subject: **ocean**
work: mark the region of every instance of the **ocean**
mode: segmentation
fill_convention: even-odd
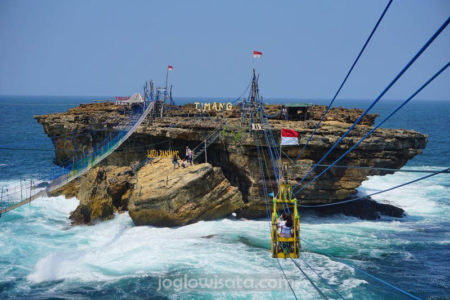
[[[150,226],[134,226],[127,213],[116,215],[114,219],[91,226],[71,226],[68,217],[78,204],[77,198],[54,197],[40,199],[2,216],[0,220],[0,298],[53,299],[117,298],[146,299],[251,299],[294,298],[276,261],[270,257],[270,234],[268,220],[247,220],[231,218],[197,223],[177,228],[157,228]],[[313,213],[301,214],[302,259],[298,261],[305,273],[328,298],[338,298],[337,290],[344,298],[365,299],[403,299],[407,296],[340,262],[345,261],[418,297],[437,299],[450,298],[450,174],[441,174],[400,189],[378,195],[373,198],[404,208],[407,214],[403,219],[384,217],[376,221],[366,221],[341,215],[320,217]],[[33,119],[33,115],[62,112],[79,104],[94,101],[97,97],[50,97],[0,96],[0,188],[20,192],[20,185],[28,186],[30,181],[38,183],[53,170],[53,146],[40,125]],[[439,170],[450,166],[450,136],[448,128],[450,124],[450,101],[412,101],[383,127],[412,129],[429,134],[429,142],[422,154],[409,161],[403,169],[426,169]],[[278,260],[299,299],[319,299],[320,295],[311,283],[290,260]],[[384,189],[423,176],[423,174],[397,172],[391,175],[370,177],[358,190],[361,195]],[[384,117],[401,102],[395,100],[382,100],[372,111]],[[370,102],[353,100],[336,100],[336,106],[367,108]],[[7,199],[3,198],[3,204],[21,199],[18,192]],[[314,103],[328,104],[325,99]],[[204,285],[209,279],[214,285]],[[176,102],[187,102],[180,98]]]

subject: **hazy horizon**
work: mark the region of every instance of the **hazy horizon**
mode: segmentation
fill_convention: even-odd
[[[216,2],[201,0],[191,2],[172,0],[162,2],[103,0],[90,1],[24,0],[1,0],[0,5],[0,38],[2,45],[0,56],[0,94],[27,95],[129,95],[141,89],[145,81],[153,79],[156,85],[164,85],[167,66],[174,65],[168,81],[174,85],[174,95],[201,95],[208,98],[217,95],[240,95],[250,80],[253,50],[263,51],[263,57],[255,61],[260,78],[261,94],[268,98],[331,99],[389,0],[305,1],[286,1],[276,4],[270,1],[259,0]],[[439,27],[450,14],[450,0],[395,0],[392,4],[340,95],[341,99],[374,99]],[[448,27],[433,43],[386,95],[386,99],[405,99],[450,59],[450,31]],[[446,71],[418,95],[418,99],[448,100],[450,96],[450,72]]]
[[[18,95],[20,94],[14,95],[0,94],[0,97],[40,97],[59,98],[57,97],[65,98],[100,98],[95,100],[113,100],[114,97],[119,96],[128,96],[126,95]],[[198,99],[223,99],[236,100],[237,96],[175,96],[174,94],[173,99],[187,99],[192,98],[193,100]],[[332,98],[311,98],[289,97],[265,97],[264,101],[265,100],[275,99],[276,100],[294,100],[317,101],[330,101]],[[339,100],[346,101],[372,101],[375,99],[368,98],[364,99],[354,98],[340,98],[335,101],[335,105],[339,105]],[[415,98],[410,101],[450,101],[450,99],[431,99]],[[393,99],[395,98],[387,99],[382,98],[380,101],[403,101],[406,99]]]

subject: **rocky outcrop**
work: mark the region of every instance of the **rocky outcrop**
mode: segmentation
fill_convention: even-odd
[[[398,207],[388,204],[384,203],[380,203],[370,198],[365,198],[358,201],[348,203],[339,205],[324,207],[320,209],[302,208],[302,211],[309,211],[313,210],[322,216],[325,216],[337,214],[343,214],[349,216],[355,216],[365,220],[375,220],[380,219],[382,215],[397,218],[402,218],[406,212],[404,210]]]
[[[151,162],[137,172],[137,184],[130,198],[129,213],[135,224],[140,225],[171,226],[183,225],[201,220],[210,220],[224,217],[240,209],[244,206],[241,193],[237,187],[231,185],[222,173],[221,169],[206,163],[174,169],[170,159],[164,159],[159,161]]]
[[[181,156],[186,146],[194,147],[201,143],[209,133],[221,124],[221,117],[227,117],[227,122],[218,139],[207,149],[207,157],[210,168],[194,175],[203,176],[212,183],[207,188],[212,191],[226,179],[231,188],[239,190],[244,205],[237,205],[238,201],[228,197],[228,205],[237,211],[238,216],[256,218],[266,216],[255,138],[262,147],[263,158],[270,164],[268,149],[262,131],[250,131],[240,124],[239,108],[221,113],[212,112],[208,115],[197,112],[192,104],[168,110],[164,118],[147,119],[123,145],[100,164],[106,175],[90,174],[91,179],[86,181],[88,193],[80,191],[86,188],[82,184],[77,193],[86,207],[82,213],[80,208],[73,214],[84,217],[73,219],[90,220],[108,218],[114,210],[132,208],[136,224],[144,224],[144,208],[152,203],[159,209],[168,225],[183,224],[227,214],[215,213],[211,216],[200,211],[176,210],[187,204],[188,199],[171,198],[177,191],[165,188],[157,189],[158,184],[155,180],[163,173],[154,166],[145,166],[137,175],[139,185],[156,186],[140,200],[134,175],[124,180],[128,183],[123,194],[132,195],[130,205],[115,205],[108,191],[109,185],[108,179],[117,169],[128,168],[146,157],[147,150],[180,150]],[[127,118],[131,110],[108,103],[82,105],[64,113],[35,116],[55,145],[55,163],[63,166],[80,157],[108,135],[116,135],[118,124]],[[400,129],[378,129],[352,152],[338,163],[344,165],[400,169],[410,159],[419,154],[426,145],[427,137],[415,131]],[[327,203],[344,200],[355,194],[357,188],[370,175],[385,175],[387,171],[333,168],[297,195],[303,204]],[[336,108],[331,110],[293,169],[292,183],[299,181],[361,114],[362,110]],[[310,119],[303,121],[270,120],[273,134],[278,144],[281,128],[290,128],[299,132],[299,146],[283,146],[283,161],[289,163],[296,157],[314,129],[324,110],[325,106],[313,106],[310,111]],[[372,128],[376,115],[367,115],[362,121],[322,163],[326,165],[332,162],[353,145]],[[276,190],[276,185],[270,165],[266,177],[269,186]],[[218,197],[215,193],[207,196],[207,190],[203,190],[195,199],[202,199]],[[320,166],[303,182],[306,183],[322,171],[325,166]],[[279,105],[266,105],[269,114],[279,111]],[[145,210],[153,219],[159,215],[151,210]],[[196,163],[203,168],[204,158],[203,154]],[[143,175],[148,168],[154,168],[152,175]],[[162,194],[161,198],[151,198],[154,191]],[[174,205],[170,208],[161,204],[165,201]],[[90,189],[88,183],[97,182]],[[228,214],[233,209],[224,209]],[[208,206],[211,211],[215,208]]]
[[[84,176],[71,182],[59,190],[55,191],[54,194],[63,194],[68,198],[75,196],[79,199],[80,203],[76,210],[71,215],[72,224],[90,224],[103,220],[112,219],[114,212],[121,212],[127,210],[128,206],[128,202],[135,179],[133,171],[130,167],[121,167],[115,168],[110,166],[108,167],[96,167],[92,169]]]

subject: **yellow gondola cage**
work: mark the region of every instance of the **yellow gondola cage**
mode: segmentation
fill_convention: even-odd
[[[297,199],[292,197],[292,187],[290,183],[280,180],[278,195],[273,198],[272,226],[271,235],[271,252],[273,258],[299,258],[300,252],[300,223],[297,205]],[[292,214],[292,218],[293,224],[291,232],[291,237],[281,237],[278,231],[278,222],[277,205],[279,204],[285,208],[289,207],[289,209]]]

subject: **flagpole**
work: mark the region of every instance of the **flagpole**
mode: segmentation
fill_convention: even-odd
[[[282,148],[281,150],[282,146],[282,131],[280,131],[280,157],[279,155],[280,159],[280,167],[282,176],[284,179],[283,173],[282,158]]]
[[[252,70],[254,71],[255,70],[254,63],[254,54],[252,54]]]
[[[166,79],[165,88],[164,103],[166,103],[167,90],[168,80],[169,67],[167,67],[166,74]]]

